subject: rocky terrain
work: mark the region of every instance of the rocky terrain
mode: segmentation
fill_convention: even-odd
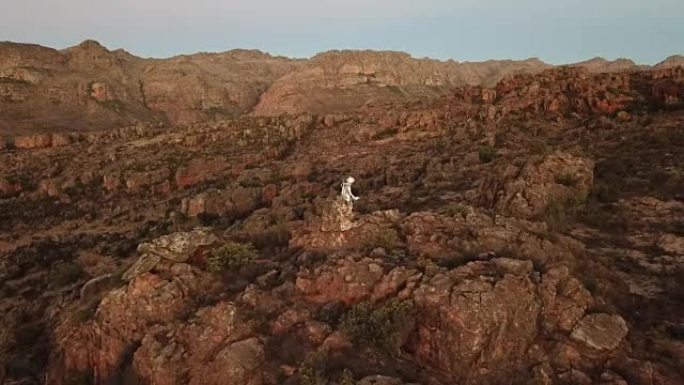
[[[201,53],[162,59],[146,59],[134,56],[121,49],[111,51],[94,41],[88,40],[76,46],[62,50],[26,44],[0,42],[0,136],[53,132],[94,131],[141,123],[163,123],[172,125],[234,118],[248,114],[273,116],[304,113],[323,114],[352,112],[363,106],[431,99],[443,95],[455,86],[472,85],[493,86],[505,76],[521,73],[536,74],[552,66],[535,59],[516,61],[457,62],[414,58],[405,53],[389,51],[328,51],[307,59],[292,59],[274,56],[254,50],[234,50],[221,53]],[[576,64],[593,72],[631,71],[649,69],[626,59],[612,61],[596,58],[589,61]],[[652,68],[663,69],[684,64],[682,56],[673,56]]]
[[[16,121],[29,131],[5,131],[0,150],[0,384],[303,384],[425,384],[528,384],[679,385],[684,378],[684,67],[604,73],[580,66],[530,70],[537,62],[517,63],[504,78],[480,67],[467,76],[451,74],[447,68],[466,64],[419,61],[391,53],[330,52],[302,62],[246,51],[146,62],[88,43],[62,52],[35,47],[34,67],[53,66],[45,78],[4,81],[5,89],[22,89],[30,103],[51,103],[37,93],[53,81],[78,90],[79,75],[66,75],[85,52],[102,52],[111,75],[81,90],[90,96],[61,99],[65,103]],[[200,79],[211,79],[202,90],[209,95],[217,84],[233,91],[218,98],[217,120],[206,120],[191,91]],[[35,124],[79,109],[94,111],[77,126],[38,131]],[[392,85],[413,91],[405,98],[383,97],[371,103],[359,103],[330,89],[371,98]],[[341,179],[351,173],[357,180],[353,191],[362,198],[352,208],[337,200]],[[114,92],[130,115],[115,115],[118,125],[100,110]],[[299,94],[314,89],[323,104],[339,101],[346,112],[327,113]],[[246,80],[220,72],[226,62],[255,75]],[[123,66],[136,67],[146,78],[141,85]],[[163,79],[174,73],[180,77],[173,87]],[[3,54],[3,63],[20,60]],[[315,111],[296,114],[300,106]]]

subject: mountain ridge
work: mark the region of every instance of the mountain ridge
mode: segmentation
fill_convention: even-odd
[[[0,42],[0,135],[70,130],[98,130],[145,122],[164,122],[174,124],[231,118],[246,114],[259,115],[295,114],[305,112],[325,114],[350,112],[368,104],[406,101],[437,97],[456,87],[467,85],[493,86],[505,77],[522,73],[534,74],[555,66],[534,58],[522,60],[490,60],[479,62],[417,58],[408,53],[396,51],[356,50],[331,50],[319,53],[307,59],[288,58],[253,49],[235,49],[216,53],[202,52],[161,59],[139,57],[121,48],[110,50],[95,40],[85,40],[77,45],[59,50],[34,44]],[[684,56],[673,55],[654,66],[641,66],[628,59],[609,60],[598,58],[568,65],[586,67],[592,72],[617,72],[648,69],[660,69],[684,64]]]

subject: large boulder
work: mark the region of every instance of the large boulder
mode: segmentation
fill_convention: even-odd
[[[189,232],[178,232],[162,236],[151,241],[152,242],[141,243],[138,247],[138,254],[148,254],[156,256],[175,262],[184,262],[188,260],[196,250],[204,246],[208,246],[218,241],[218,239],[215,235],[204,229],[196,229]]]
[[[156,274],[145,273],[133,279],[125,286],[115,289],[104,295],[93,318],[85,321],[67,317],[55,329],[55,340],[57,345],[52,353],[46,383],[59,385],[68,383],[67,379],[74,374],[94,373],[93,383],[97,385],[116,383],[127,369],[130,355],[143,340],[147,334],[157,327],[182,320],[193,314],[198,307],[202,297],[216,292],[218,288],[216,278],[189,265],[181,263],[167,265],[167,269]]]
[[[251,329],[248,323],[235,305],[229,302],[221,302],[213,306],[201,309],[195,313],[188,323],[156,329],[145,335],[139,348],[133,358],[133,366],[138,374],[145,382],[161,385],[172,385],[182,383],[197,385],[213,384],[220,385],[240,385],[247,384],[254,385],[262,383],[257,369],[265,363],[265,352],[263,344],[257,337],[249,337]]]
[[[557,153],[546,156],[539,164],[530,162],[523,168],[518,177],[504,185],[502,195],[496,203],[496,208],[499,213],[522,218],[534,218],[543,215],[551,204],[563,205],[583,201],[589,194],[593,185],[593,173],[594,161],[565,153]]]
[[[539,317],[542,305],[536,293],[536,285],[532,276],[532,265],[519,261],[511,264],[501,263],[475,262],[451,271],[438,274],[417,288],[413,296],[417,315],[417,332],[411,348],[420,363],[438,370],[448,375],[454,383],[467,384],[486,384],[509,383],[509,379],[518,373],[521,365],[527,358],[527,352],[537,337]]]
[[[290,241],[290,247],[296,247],[311,250],[323,250],[363,248],[378,242],[385,243],[390,246],[399,242],[398,237],[394,228],[402,218],[401,214],[395,210],[379,211],[356,218],[352,211],[352,207],[339,199],[323,201],[318,209],[319,215],[311,219],[303,226],[295,230]]]

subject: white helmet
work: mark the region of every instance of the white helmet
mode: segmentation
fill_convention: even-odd
[[[353,177],[349,176],[346,178],[346,182],[352,184],[350,183],[354,183],[355,181],[355,179]]]

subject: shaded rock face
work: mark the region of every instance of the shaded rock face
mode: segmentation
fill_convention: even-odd
[[[553,154],[545,157],[539,164],[529,163],[521,171],[519,176],[506,184],[496,204],[497,211],[505,215],[514,216],[522,218],[534,218],[544,214],[548,207],[553,204],[576,204],[586,199],[593,187],[593,161],[568,154]]]
[[[541,305],[536,293],[535,284],[531,276],[506,276],[502,279],[487,279],[487,272],[490,268],[485,264],[474,263],[446,274],[438,274],[417,288],[414,295],[417,312],[417,334],[412,346],[419,361],[446,373],[457,383],[472,384],[504,383],[522,369],[520,365],[526,360],[528,349],[536,338]],[[532,272],[531,264],[523,265],[528,274]]]
[[[204,308],[197,312],[188,324],[177,327],[159,328],[146,335],[133,358],[133,366],[142,380],[149,383],[170,385],[185,382],[191,384],[262,384],[258,370],[264,364],[265,356],[263,343],[257,337],[245,338],[250,329],[240,318],[237,307],[229,303],[223,302],[213,307]]]
[[[70,373],[93,372],[96,384],[106,384],[116,380],[130,363],[126,361],[127,354],[144,338],[150,325],[168,323],[180,317],[185,317],[191,314],[196,306],[196,296],[211,286],[211,282],[199,279],[197,271],[185,264],[176,264],[171,267],[171,277],[167,279],[155,274],[145,273],[134,279],[125,287],[114,290],[104,297],[95,315],[95,319],[82,325],[73,325],[66,323],[56,332],[59,343],[59,353],[66,359],[53,361],[53,365],[47,373],[52,383],[59,384],[69,377]]]
[[[257,188],[246,188],[238,186],[223,190],[210,190],[199,194],[183,201],[180,211],[189,216],[195,217],[200,215],[215,216],[221,215],[238,216],[244,215],[256,209],[261,203],[261,189]]]

